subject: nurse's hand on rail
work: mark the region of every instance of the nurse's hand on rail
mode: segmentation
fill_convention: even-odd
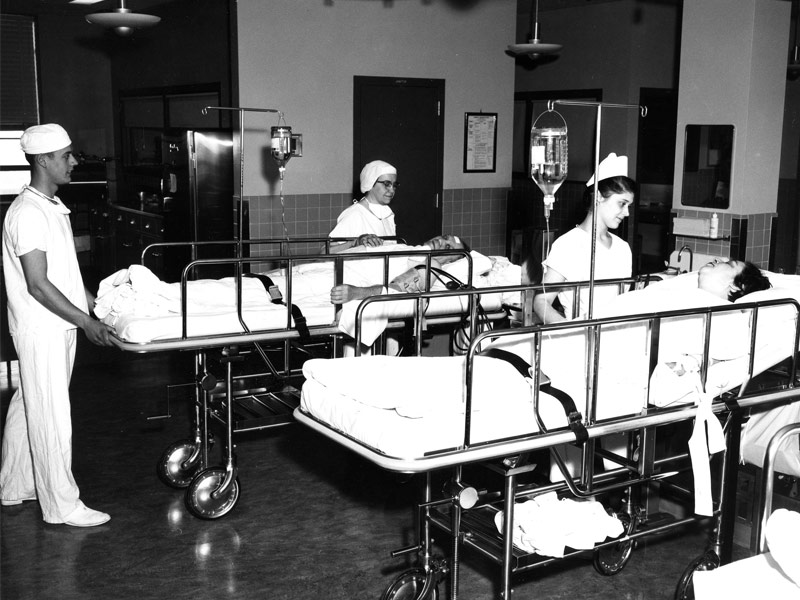
[[[361,245],[369,247],[380,247],[383,243],[381,239],[377,236],[373,234],[361,234],[357,239],[356,244],[357,246]]]
[[[352,300],[359,300],[382,293],[383,287],[379,285],[377,286],[359,287],[346,284],[335,285],[331,290],[330,297],[332,304],[343,304]]]
[[[90,318],[84,326],[83,329],[88,339],[93,343],[100,346],[111,346],[113,345],[111,337],[112,328],[104,323]]]

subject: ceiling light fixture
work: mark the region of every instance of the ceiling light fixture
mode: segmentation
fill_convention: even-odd
[[[531,33],[532,37],[528,43],[514,44],[508,46],[507,51],[514,56],[527,55],[536,60],[540,55],[556,53],[561,50],[562,46],[558,44],[550,44],[542,43],[539,37],[538,6],[538,0],[534,0],[531,9]]]
[[[121,36],[128,36],[132,34],[134,29],[149,27],[158,23],[161,19],[156,16],[132,12],[125,7],[125,0],[119,0],[119,7],[110,12],[105,12],[93,13],[86,15],[86,22],[104,27],[113,28],[116,33]]]

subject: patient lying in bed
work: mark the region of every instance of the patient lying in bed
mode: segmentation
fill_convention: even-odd
[[[161,281],[146,267],[137,264],[117,272],[103,279],[97,293],[95,312],[104,322],[113,326],[119,339],[137,343],[180,338],[182,333],[182,301],[186,302],[188,322],[187,335],[191,337],[244,332],[236,313],[237,290],[241,289],[244,322],[251,331],[282,330],[287,326],[288,313],[286,303],[293,304],[301,310],[309,326],[329,326],[335,324],[337,319],[331,300],[331,288],[335,281],[334,259],[295,262],[292,271],[291,297],[289,298],[285,266],[265,273],[282,293],[282,298],[273,297],[258,278],[244,277],[239,285],[235,278],[188,280],[186,297],[182,299],[180,284]],[[362,252],[376,252],[373,248],[360,248],[344,259],[343,281],[352,286],[376,285],[384,281],[385,262],[388,262],[389,280],[400,277],[416,264],[426,259],[417,252],[424,248],[393,244],[387,251],[388,259],[357,256]],[[519,268],[501,257],[491,258],[472,251],[473,283],[478,286],[505,285],[519,279]],[[441,266],[466,283],[469,264],[462,254]],[[444,248],[449,239],[444,237],[432,242],[431,248]],[[353,302],[345,306],[345,313],[354,312]],[[460,306],[436,305],[446,309],[460,310]]]
[[[481,288],[487,287],[520,285],[521,268],[502,257],[487,257],[475,251],[471,251],[463,239],[453,235],[436,236],[421,246],[409,246],[394,244],[383,247],[386,252],[401,252],[399,260],[390,259],[388,285],[380,284],[384,281],[382,263],[370,271],[358,272],[358,261],[349,261],[345,265],[345,282],[330,289],[330,302],[343,305],[338,322],[339,330],[351,336],[355,335],[356,312],[362,300],[374,296],[452,289],[461,283]],[[371,303],[364,312],[359,333],[362,342],[369,347],[384,330],[389,318],[411,316],[416,305],[410,299],[396,302]],[[468,299],[464,297],[443,297],[430,300],[425,314],[459,314],[468,307]],[[424,256],[402,256],[402,252],[412,250],[452,250],[461,250],[451,255],[438,255],[431,260],[432,272],[428,275]],[[488,309],[499,308],[503,303],[516,300],[519,296],[488,293],[481,296],[481,305]],[[472,269],[472,279],[468,278],[470,262],[464,256],[464,250],[469,251]],[[357,248],[347,252],[375,252],[374,248],[365,249]]]
[[[409,258],[407,267],[401,273],[390,273],[389,289],[397,291],[414,293],[427,291],[425,261],[419,261],[419,257]],[[373,285],[374,277],[366,276],[360,285],[347,282],[333,287],[330,294],[332,304],[342,304],[354,300],[361,300],[368,297],[380,294],[384,291],[384,286],[379,284]],[[414,247],[392,244],[390,248],[393,252],[406,249],[421,250],[470,250],[469,245],[456,235],[442,235],[433,238],[420,246]],[[435,269],[440,269],[446,264],[451,263],[461,258],[461,254],[438,256],[431,260],[431,266]],[[432,277],[433,282],[441,281],[441,278],[434,273]],[[374,252],[375,248],[367,248]],[[482,269],[482,264],[477,267]]]

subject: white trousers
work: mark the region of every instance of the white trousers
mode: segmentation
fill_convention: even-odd
[[[69,393],[69,386],[75,358],[77,331],[31,332],[13,337],[19,361],[20,385],[10,401],[2,444],[2,466],[0,470],[0,499],[15,500],[37,496],[46,523],[63,523],[68,515],[80,506],[79,490],[72,473],[72,434]]]

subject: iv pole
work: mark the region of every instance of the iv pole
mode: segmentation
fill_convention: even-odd
[[[602,108],[638,109],[643,119],[647,114],[647,107],[638,105],[628,105],[586,101],[556,100],[549,100],[547,106],[549,111],[553,111],[556,104],[578,106],[596,107],[596,132],[595,137],[593,199],[590,268],[588,313],[586,318],[593,319],[593,305],[595,270],[598,188],[599,174],[601,127]],[[599,358],[599,350],[597,336],[599,328],[591,326],[588,330],[588,337],[586,349],[586,400],[584,413],[588,423],[593,423],[596,417],[592,400],[597,382],[597,375],[595,367]],[[581,471],[582,475],[582,484],[587,490],[591,491],[594,469],[594,440],[588,440],[583,446]],[[580,291],[576,290],[579,298]]]
[[[202,115],[207,115],[209,110],[230,111],[234,111],[239,113],[240,130],[239,135],[239,155],[240,169],[239,186],[238,229],[238,235],[236,253],[236,258],[243,258],[243,253],[242,248],[243,242],[244,204],[243,198],[244,178],[244,112],[256,112],[279,113],[280,111],[276,109],[246,108],[232,107],[206,106],[202,110]]]

